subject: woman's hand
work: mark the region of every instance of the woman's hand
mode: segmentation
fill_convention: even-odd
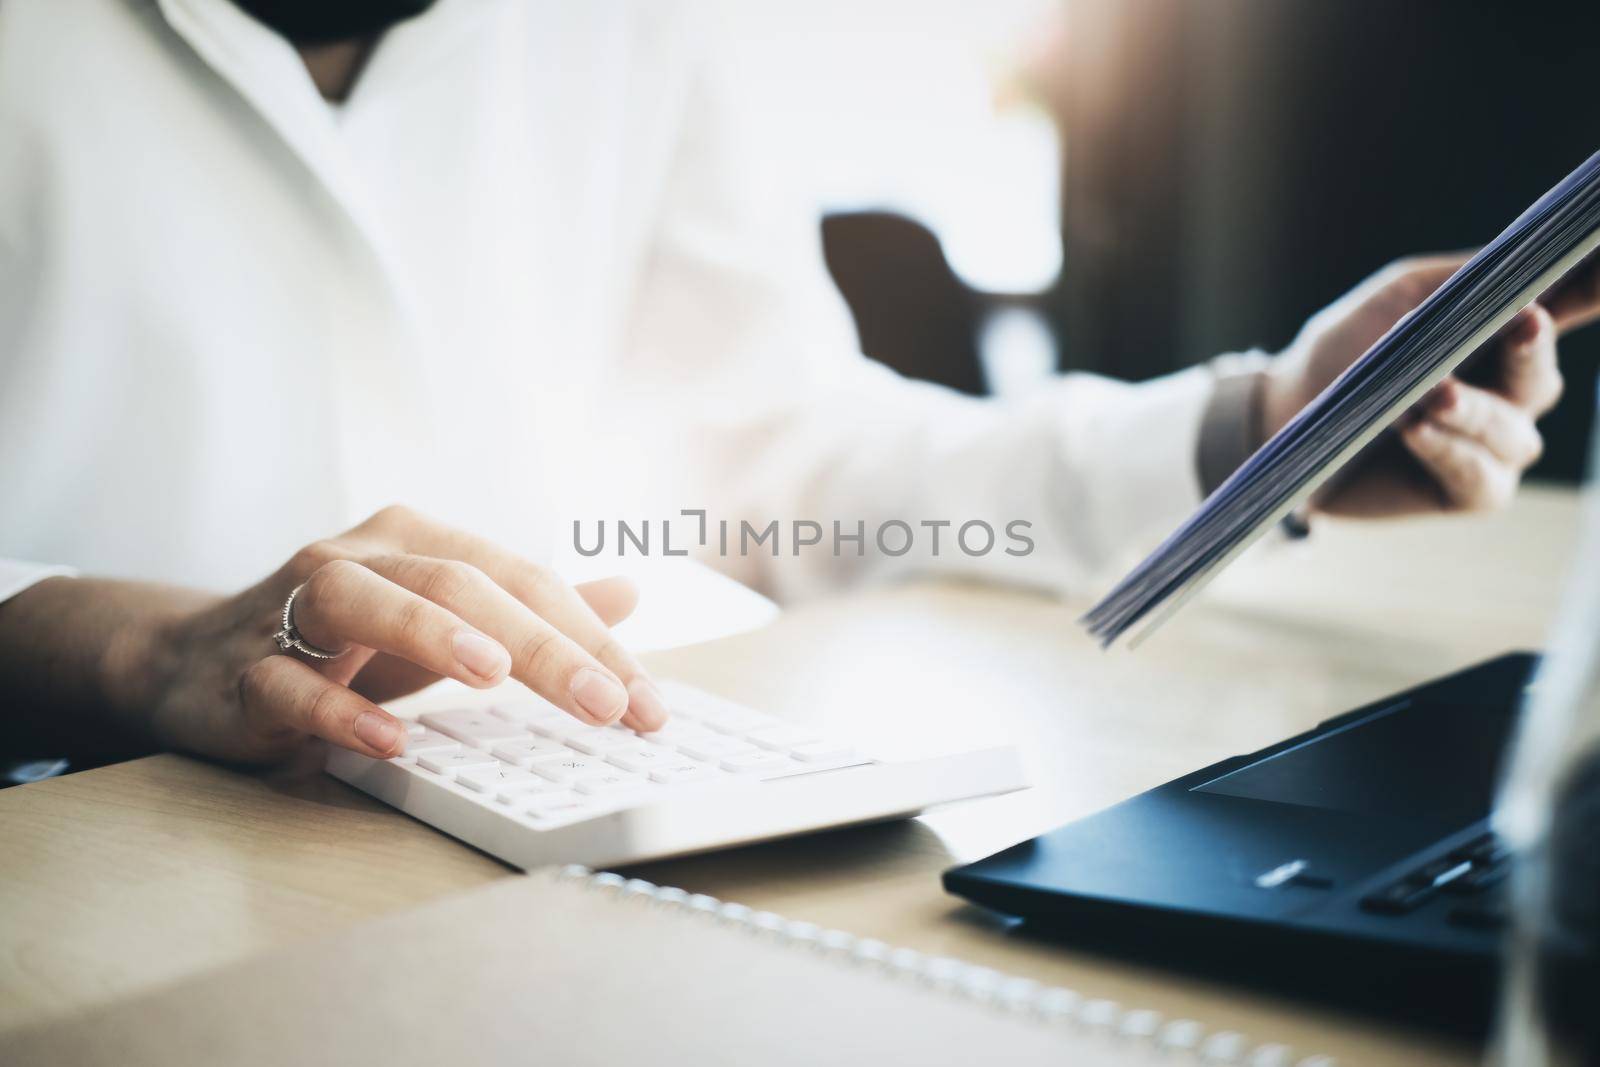
[[[120,621],[109,631],[102,656],[105,700],[118,706],[124,733],[142,733],[157,744],[225,759],[258,762],[282,758],[313,736],[373,757],[392,757],[404,749],[403,724],[376,705],[445,677],[485,689],[512,677],[581,721],[597,725],[618,722],[646,731],[664,725],[667,714],[661,697],[634,657],[613,639],[608,628],[629,614],[637,598],[630,583],[613,579],[572,588],[549,571],[480,538],[438,524],[407,509],[393,506],[338,537],[308,545],[265,581],[226,600],[140,586],[138,595],[109,594]],[[273,640],[286,598],[298,587],[292,621],[305,643],[342,654],[332,660],[279,652]],[[28,590],[1,608],[0,624],[23,622],[30,607],[49,609]],[[41,600],[71,595],[71,579],[40,583]]]
[[[1383,436],[1316,496],[1313,506],[1324,512],[1372,517],[1438,510],[1478,510],[1502,506],[1511,498],[1523,472],[1540,456],[1543,442],[1535,424],[1559,399],[1563,385],[1556,358],[1556,336],[1600,316],[1600,271],[1592,260],[1515,318],[1484,351],[1464,365],[1466,377],[1448,377],[1415,407],[1394,433]],[[1399,320],[1419,304],[1469,258],[1465,254],[1406,259],[1384,269],[1312,318],[1270,370],[1261,397],[1264,437],[1272,436]]]

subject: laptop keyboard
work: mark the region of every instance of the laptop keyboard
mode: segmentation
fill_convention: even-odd
[[[1456,898],[1446,913],[1446,920],[1457,925],[1481,928],[1499,928],[1507,921],[1504,885],[1510,870],[1509,850],[1494,834],[1485,834],[1421,865],[1402,877],[1363,898],[1360,905],[1367,911],[1388,915],[1404,915],[1437,896]]]

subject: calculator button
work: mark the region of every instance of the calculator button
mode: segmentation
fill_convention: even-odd
[[[563,742],[569,737],[578,736],[595,730],[597,728],[581,722],[569,715],[564,714],[559,718],[550,718],[540,719],[530,723],[528,728],[535,734]]]
[[[791,761],[782,753],[758,750],[748,752],[724,758],[719,765],[726,771],[743,774],[754,774],[791,767]]]
[[[789,752],[795,759],[808,763],[834,763],[848,760],[855,755],[848,746],[825,742],[814,742],[795,746]]]
[[[646,773],[658,767],[682,761],[682,757],[666,747],[640,743],[636,741],[632,747],[608,751],[605,755],[606,762],[627,771]]]
[[[752,732],[776,727],[780,724],[770,716],[740,708],[729,708],[714,711],[701,717],[701,721],[713,730],[726,735],[739,736]]]
[[[587,795],[611,797],[635,792],[649,783],[644,776],[622,771],[615,771],[608,774],[599,774],[579,780],[573,786],[579,792]]]
[[[514,765],[525,767],[531,765],[537,758],[554,754],[567,754],[568,750],[558,742],[542,737],[525,736],[521,739],[499,743],[491,749],[491,753],[498,758]]]
[[[493,794],[504,788],[508,789],[526,782],[542,783],[544,779],[536,777],[528,771],[503,763],[490,766],[471,768],[457,772],[456,781],[476,791]]]
[[[591,758],[563,745],[552,743],[552,747],[547,750],[543,749],[534,751],[519,762],[530,770],[539,764],[573,758]]]
[[[526,730],[520,725],[492,715],[486,711],[468,710],[426,713],[420,718],[424,725],[468,744],[485,747],[501,741],[516,739],[526,735]]]
[[[495,795],[498,802],[505,805],[518,805],[534,794],[554,792],[563,788],[538,776],[530,776],[529,780],[520,780],[506,784],[497,790]]]
[[[459,750],[462,746],[453,738],[425,728],[420,736],[411,736],[407,738],[405,752],[409,756],[417,756],[425,752],[445,752]]]
[[[525,728],[534,722],[569,718],[566,713],[550,704],[541,701],[536,703],[497,703],[489,708],[489,714]]]
[[[728,737],[709,737],[683,743],[677,746],[680,752],[695,759],[710,761],[715,761],[760,750],[744,741]]]
[[[777,751],[785,751],[802,745],[818,743],[819,739],[814,733],[801,727],[786,725],[768,727],[745,734],[746,740],[762,748]]]
[[[586,732],[569,734],[565,738],[565,744],[581,752],[594,756],[602,756],[611,750],[638,745],[638,739],[631,731],[606,728],[589,728]]]
[[[714,781],[725,777],[714,768],[705,764],[680,759],[679,761],[650,771],[649,776],[653,782],[669,785],[691,784]]]
[[[426,735],[427,729],[423,724],[417,721],[408,721],[402,720],[407,734],[408,738],[415,739],[421,738]]]
[[[559,784],[569,784],[594,775],[611,771],[607,765],[588,757],[572,755],[535,762],[531,768],[534,773]]]
[[[592,803],[586,798],[567,790],[529,796],[521,809],[523,813],[536,819],[552,820],[582,814],[592,810]]]
[[[498,765],[498,761],[486,753],[470,749],[460,749],[453,752],[430,752],[419,755],[418,764],[424,769],[451,778],[460,771],[473,768]]]
[[[670,747],[675,747],[686,742],[717,737],[716,733],[706,728],[693,723],[682,722],[674,720],[655,731],[637,733],[639,738],[650,743]]]

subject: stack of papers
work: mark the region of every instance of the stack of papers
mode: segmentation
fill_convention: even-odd
[[[1538,201],[1377,342],[1209,496],[1188,520],[1084,616],[1083,623],[1106,646],[1135,626],[1148,622],[1138,639],[1143,639],[1260,535],[1308,499],[1317,488],[1485,342],[1600,244],[1600,156],[1598,152]]]

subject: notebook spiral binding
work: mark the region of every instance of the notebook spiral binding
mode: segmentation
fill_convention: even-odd
[[[1253,1045],[1244,1035],[1233,1031],[1209,1031],[1199,1022],[1187,1019],[1166,1020],[1158,1011],[1126,1008],[1111,1000],[1087,998],[1070,989],[1054,987],[947,957],[936,957],[807,922],[790,920],[777,914],[609,872],[595,872],[578,864],[556,869],[555,879],[706,920],[854,964],[879,968],[887,976],[913,982],[1019,1017],[1050,1025],[1067,1025],[1122,1041],[1142,1043],[1177,1061],[1246,1067],[1337,1067],[1335,1059],[1320,1054],[1297,1058],[1292,1048],[1279,1044]]]

